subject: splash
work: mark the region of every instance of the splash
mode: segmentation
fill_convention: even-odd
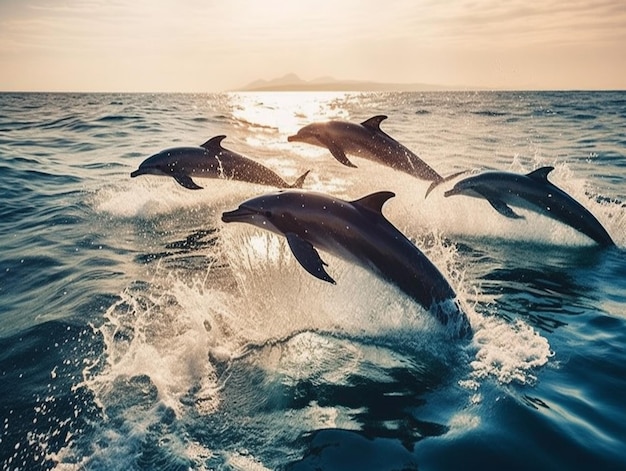
[[[467,313],[474,332],[472,343],[467,349],[470,369],[468,377],[460,380],[459,384],[469,390],[476,391],[484,380],[492,378],[501,384],[531,384],[535,382],[538,369],[546,365],[553,355],[548,340],[523,321],[517,320],[511,323],[488,312],[491,301],[481,294],[479,286],[469,285],[467,270],[460,265],[457,246],[446,243],[443,237],[434,237],[432,235],[423,236],[417,245],[426,246],[425,252],[431,259],[436,260],[440,268],[457,288],[458,296],[461,301],[463,309]]]
[[[118,301],[107,310],[104,324],[96,330],[102,335],[106,350],[105,363],[94,374],[89,370],[85,371],[86,382],[98,397],[109,398],[115,395],[116,382],[121,380],[125,382],[142,377],[149,379],[149,383],[158,393],[156,399],[179,415],[182,411],[180,400],[193,389],[201,409],[211,411],[217,407],[216,374],[206,356],[215,342],[209,322],[209,313],[219,314],[223,300],[220,293],[197,291],[179,279],[165,275],[165,279],[155,278],[150,285],[139,283],[122,292]],[[106,414],[107,405],[103,404]]]
[[[552,356],[548,342],[522,321],[510,324],[500,318],[481,315],[480,288],[470,285],[456,245],[447,242],[440,229],[414,208],[416,187],[413,180],[397,192],[414,198],[394,198],[384,210],[388,219],[404,222],[399,226],[451,281],[474,330],[474,339],[461,353],[437,321],[398,290],[362,269],[329,256],[324,257],[338,284],[334,286],[311,277],[298,264],[283,238],[242,225],[233,225],[218,232],[218,244],[204,247],[204,255],[216,259],[206,271],[179,270],[175,264],[156,264],[148,281],[133,281],[106,312],[102,325],[93,328],[102,337],[106,352],[98,363],[85,368],[85,382],[103,411],[99,443],[82,461],[86,465],[105,463],[114,470],[117,456],[131,459],[148,449],[147,457],[199,467],[212,463],[242,463],[244,467],[265,466],[259,456],[270,453],[267,443],[290,443],[307,431],[330,426],[357,430],[361,425],[351,417],[355,412],[337,405],[322,406],[313,401],[296,410],[277,402],[269,412],[258,407],[270,397],[279,397],[305,384],[341,388],[345,379],[358,374],[385,382],[385,369],[403,369],[406,361],[428,358],[420,367],[427,371],[444,365],[476,402],[480,402],[480,385],[492,377],[502,384],[534,382],[537,372]],[[193,201],[184,190],[165,193],[163,208],[154,187],[168,182],[125,187],[125,196],[108,189],[99,192],[97,209],[121,219],[140,214],[153,220],[186,210],[185,222],[198,224],[197,207],[217,208],[239,203],[242,189],[223,194],[193,192]],[[343,185],[343,191],[360,195],[363,184]],[[195,429],[208,430],[209,438],[189,436]],[[249,456],[240,450],[251,448],[258,451]],[[264,445],[255,439],[263,429]],[[213,434],[220,429],[229,440]],[[231,424],[246,423],[243,431]]]
[[[206,189],[193,191],[182,188],[172,178],[156,176],[139,177],[116,185],[108,185],[101,188],[91,195],[88,202],[96,212],[120,219],[149,219],[179,213],[214,213],[216,208],[225,207],[252,195],[268,190],[268,187],[236,181],[213,179],[204,179],[203,183]]]
[[[519,319],[511,324],[494,317],[485,317],[481,319],[475,319],[477,327],[474,339],[476,350],[475,357],[470,363],[471,371],[468,379],[459,381],[461,385],[472,390],[478,389],[481,381],[490,377],[495,378],[500,384],[532,384],[537,380],[536,373],[539,368],[547,364],[553,354],[547,339],[543,337],[531,327]]]

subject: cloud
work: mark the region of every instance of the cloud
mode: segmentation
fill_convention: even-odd
[[[619,2],[607,1],[580,1],[560,0],[524,1],[514,0],[506,2],[491,0],[476,2],[467,0],[448,4],[451,8],[438,19],[441,34],[440,39],[470,46],[489,46],[494,47],[513,46],[520,47],[537,44],[545,45],[558,44],[587,44],[591,41],[613,41],[626,37],[626,7]]]

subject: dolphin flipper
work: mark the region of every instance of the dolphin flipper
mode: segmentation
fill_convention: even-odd
[[[311,244],[294,233],[286,233],[285,235],[289,246],[297,260],[306,271],[317,278],[321,280],[336,284],[336,283],[325,270],[324,267],[326,263],[322,261],[316,249]]]
[[[512,210],[505,202],[498,198],[490,197],[486,197],[487,200],[491,205],[494,209],[504,216],[509,218],[516,219],[524,219],[524,216],[519,215]]]
[[[193,190],[201,189],[204,188],[200,186],[195,183],[189,176],[182,174],[174,174],[173,177],[180,185],[188,189]]]
[[[345,153],[341,147],[332,141],[326,140],[320,140],[328,149],[331,153],[338,161],[344,165],[349,167],[356,168],[358,167],[352,163],[347,157]]]
[[[524,216],[519,215],[512,210],[498,195],[497,193],[488,190],[484,188],[474,188],[473,190],[485,198],[497,212],[504,216],[508,218],[515,219],[524,219]],[[446,196],[454,194],[454,193],[447,192]]]

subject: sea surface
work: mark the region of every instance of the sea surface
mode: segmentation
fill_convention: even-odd
[[[626,470],[626,92],[284,93],[198,94],[0,94],[0,470],[419,470],[496,469],[519,470]],[[474,328],[472,340],[456,340],[428,314],[394,287],[357,267],[322,253],[336,286],[313,278],[300,267],[282,238],[247,225],[221,223],[220,214],[275,188],[224,180],[198,180],[203,190],[189,191],[168,177],[129,175],[145,158],[167,147],[197,145],[220,133],[227,136],[222,145],[267,165],[290,182],[310,168],[304,187],[350,200],[384,189],[397,193],[384,207],[383,214],[427,255],[451,283]],[[416,153],[441,174],[491,169],[526,173],[545,165],[556,167],[549,179],[594,213],[618,245],[606,249],[565,225],[523,209],[524,220],[501,217],[485,200],[443,194],[456,180],[442,184],[425,199],[428,183],[358,157],[350,157],[358,168],[344,167],[324,149],[286,139],[309,122],[338,119],[360,122],[380,113],[388,116],[381,128]]]

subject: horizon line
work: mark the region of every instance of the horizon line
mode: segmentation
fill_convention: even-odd
[[[491,92],[612,92],[626,92],[626,88],[501,88],[478,87],[456,88],[434,88],[424,90],[390,89],[294,89],[286,88],[266,89],[262,88],[256,89],[232,89],[217,91],[189,91],[155,90],[134,91],[126,90],[0,90],[0,94],[18,93],[25,94],[31,93],[36,94],[129,94],[217,94],[240,93],[428,93]]]

